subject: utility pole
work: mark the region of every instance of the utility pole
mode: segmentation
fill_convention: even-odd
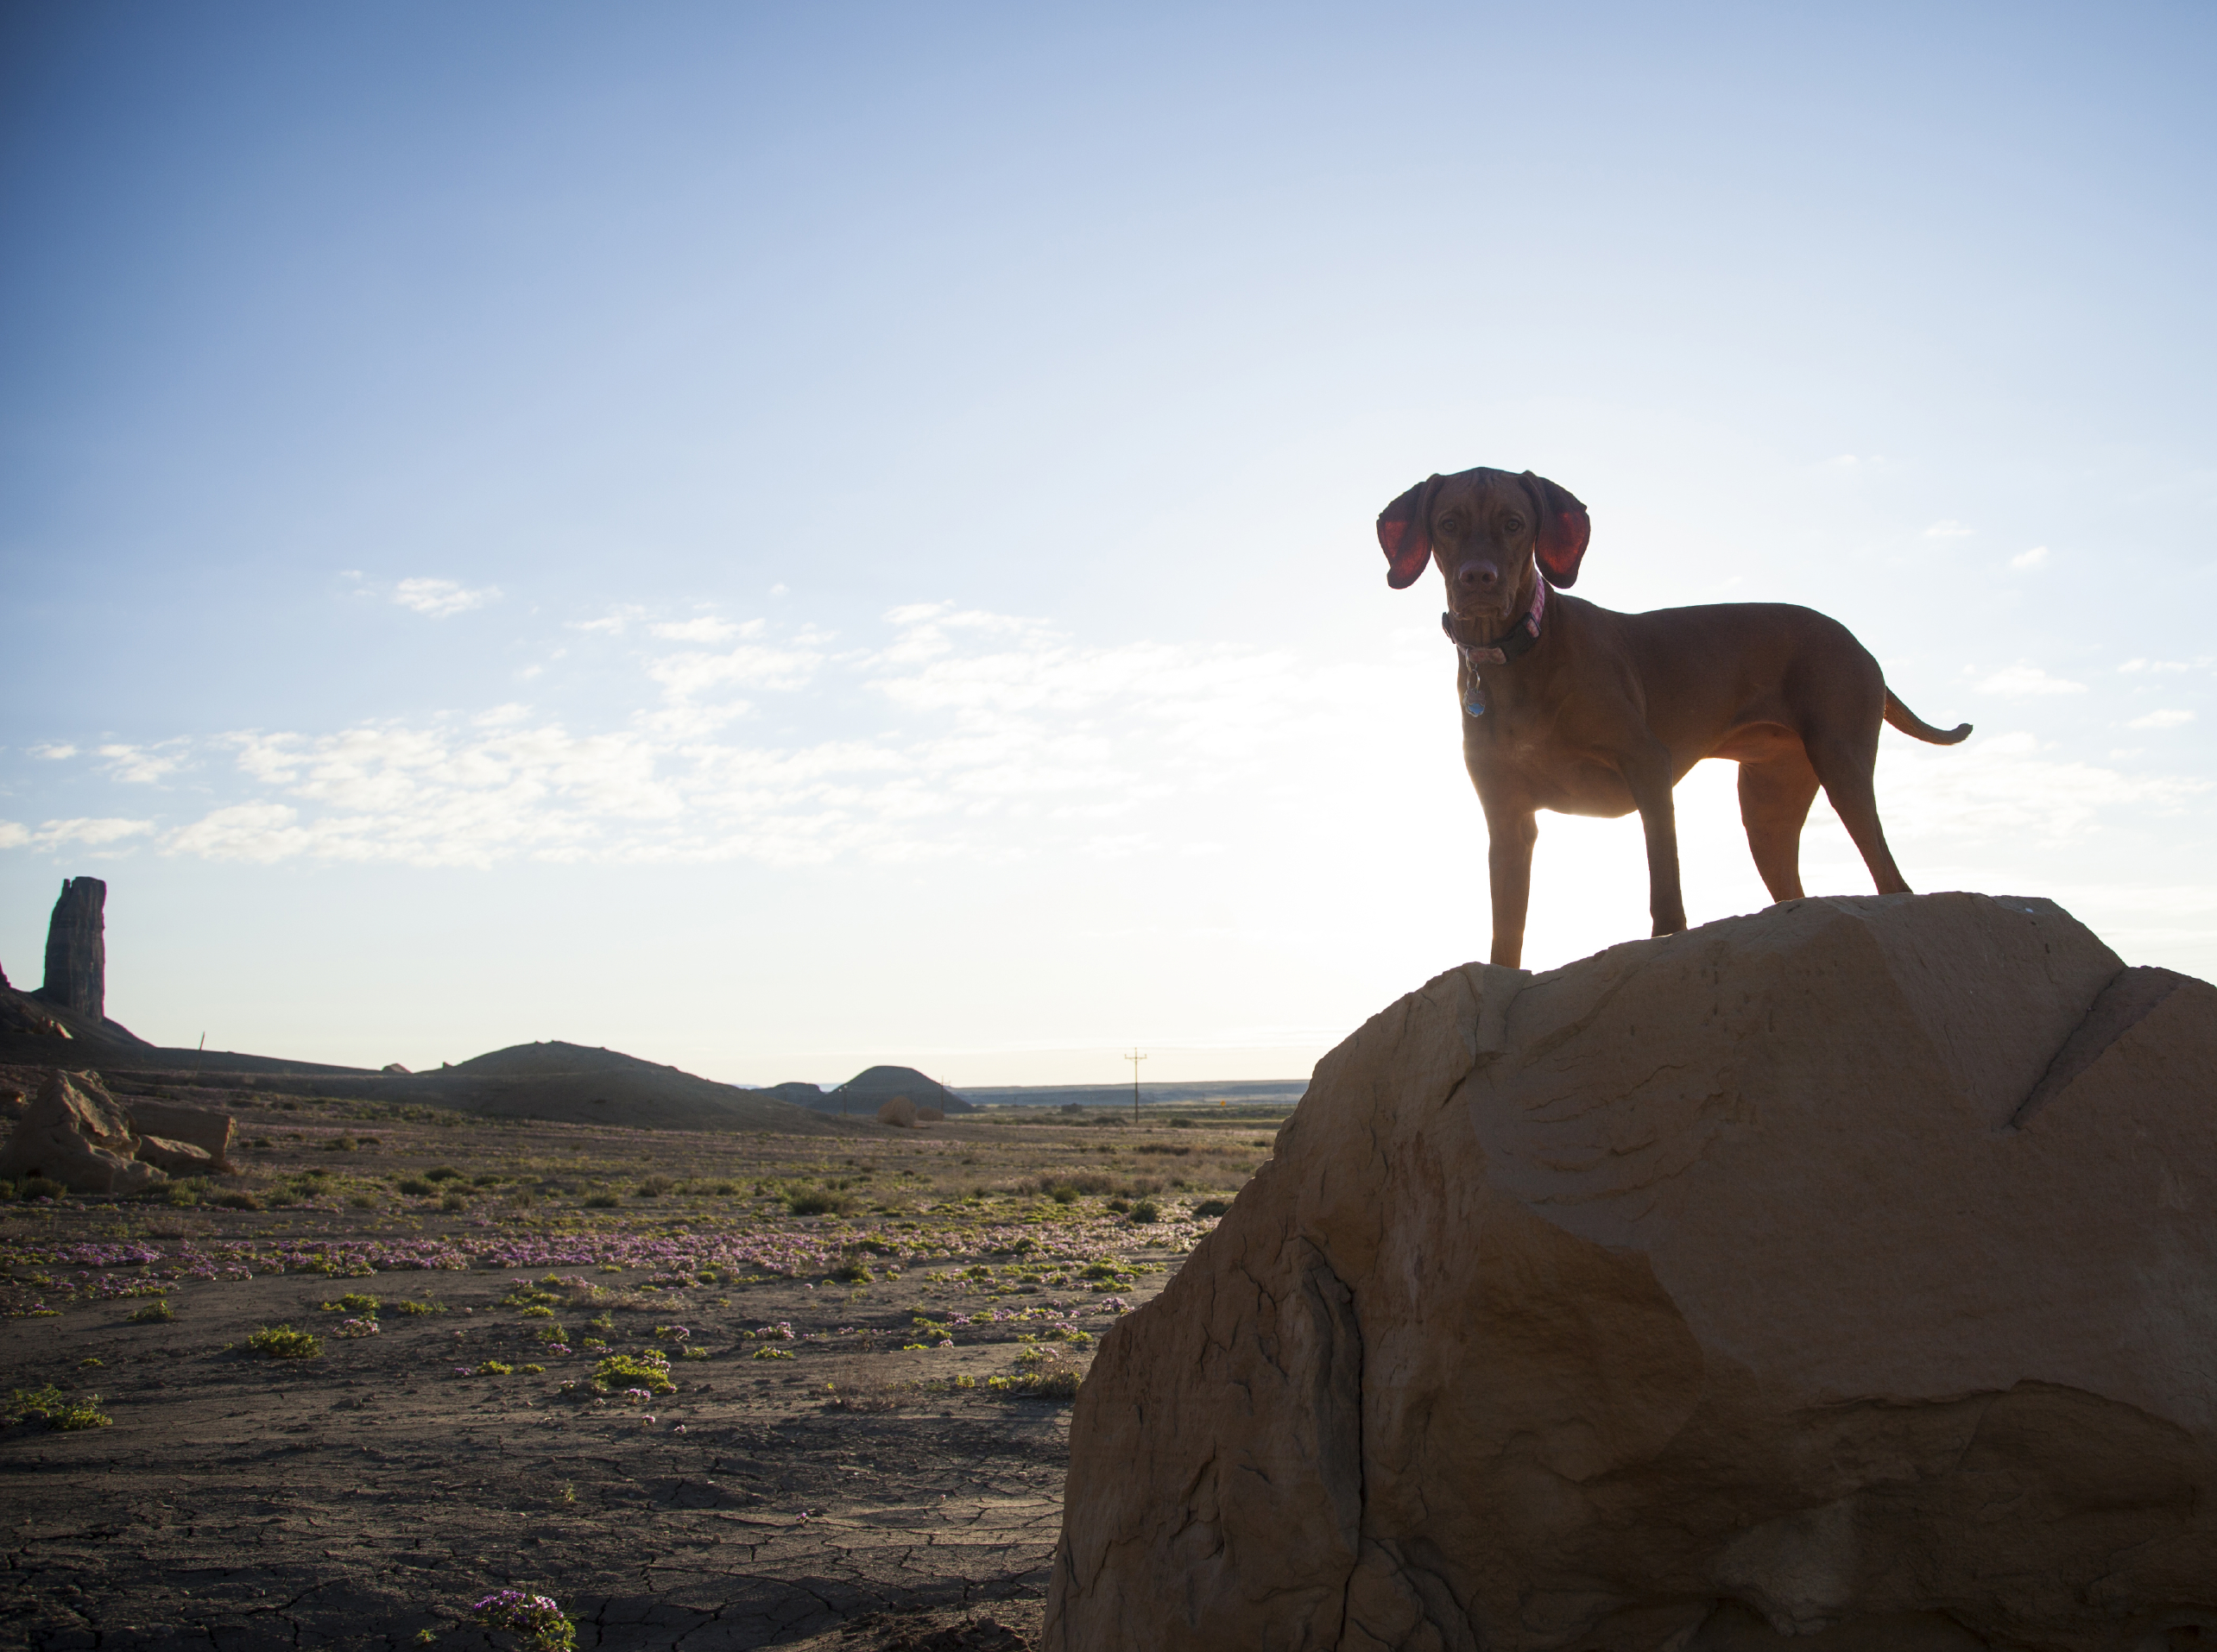
[[[1134,1051],[1124,1057],[1134,1064],[1134,1127],[1138,1126],[1140,1115],[1140,1091],[1139,1062],[1149,1058],[1138,1051],[1135,1044]]]

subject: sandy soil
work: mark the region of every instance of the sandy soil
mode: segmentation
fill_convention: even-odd
[[[1036,1634],[1065,1468],[1066,1405],[990,1391],[1032,1351],[1083,1368],[1088,1340],[1163,1285],[1198,1230],[1189,1207],[1252,1170],[1266,1121],[1187,1131],[982,1123],[909,1139],[749,1138],[382,1119],[374,1147],[329,1145],[361,1121],[304,1107],[248,1115],[241,1134],[266,1141],[245,1181],[272,1209],[119,1206],[92,1200],[0,1207],[12,1319],[0,1355],[0,1388],[97,1394],[113,1426],[66,1432],[27,1421],[0,1432],[9,1550],[0,1640],[43,1648],[489,1645],[469,1605],[500,1587],[553,1595],[588,1648],[1023,1648]],[[591,1392],[600,1358],[662,1349],[679,1391],[642,1402]],[[317,1334],[318,1358],[276,1360],[249,1351],[251,1333],[281,1322]],[[678,1188],[600,1209],[585,1204],[660,1167],[692,1172]],[[848,1182],[846,1214],[792,1215],[792,1193]],[[1106,1201],[1153,1186],[1166,1220],[1134,1226]],[[464,1195],[403,1197],[391,1188],[434,1163]],[[1090,1174],[1103,1189],[1059,1202],[1036,1191],[1039,1181]],[[364,1269],[401,1252],[447,1256],[445,1267]],[[375,1314],[325,1305],[351,1290],[378,1298]],[[132,1322],[158,1299],[174,1320]],[[1154,1171],[1192,1168],[1175,1189]]]

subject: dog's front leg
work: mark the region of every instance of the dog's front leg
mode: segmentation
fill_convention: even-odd
[[[1532,856],[1537,836],[1536,812],[1532,807],[1485,804],[1489,835],[1488,863],[1493,931],[1490,962],[1498,966],[1519,968],[1528,906]]]
[[[1650,873],[1652,934],[1658,936],[1683,930],[1686,927],[1676,834],[1672,777],[1670,752],[1658,742],[1652,742],[1620,761],[1619,767],[1642,821]]]

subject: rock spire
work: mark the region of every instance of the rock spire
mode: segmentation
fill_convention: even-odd
[[[97,1022],[104,1018],[104,881],[89,876],[66,880],[51,917],[45,959],[45,977],[41,996],[58,1006],[87,1015]]]

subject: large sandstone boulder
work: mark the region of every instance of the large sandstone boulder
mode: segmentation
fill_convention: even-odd
[[[235,1124],[231,1115],[208,1109],[135,1097],[123,1105],[133,1132],[144,1142],[154,1139],[189,1145],[198,1155],[199,1170],[230,1174],[236,1169],[227,1157]],[[198,1171],[179,1171],[142,1146],[137,1156],[175,1174],[191,1174]]]
[[[1110,1332],[1077,1401],[1045,1643],[1054,1650],[1408,1648],[1604,1652],[1999,1647],[2176,1652],[2217,1638],[2217,988],[2162,970],[2132,969],[2050,902],[1947,895],[1803,900],[1535,975],[1475,964],[1446,974],[1375,1018],[1324,1060],[1267,1163],[1162,1294]]]
[[[135,1157],[136,1144],[129,1120],[93,1073],[72,1074],[50,1069],[40,1090],[0,1153],[0,1176],[17,1178],[38,1174],[81,1193],[122,1194],[135,1192],[166,1179],[158,1169]]]

